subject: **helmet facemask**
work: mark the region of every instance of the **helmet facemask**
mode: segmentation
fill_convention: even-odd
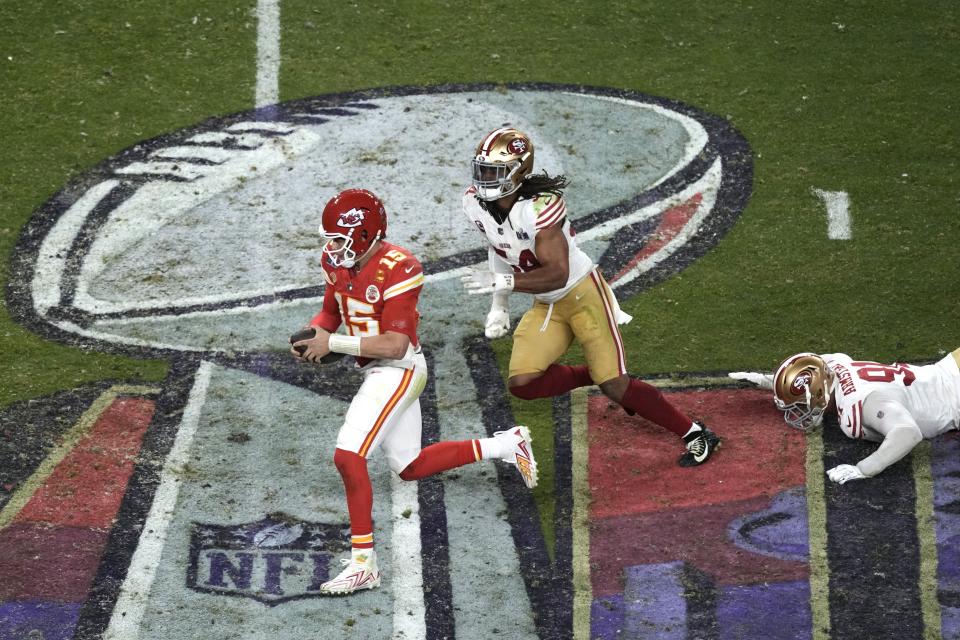
[[[352,248],[353,240],[349,235],[341,234],[328,234],[321,228],[321,235],[324,239],[323,253],[335,267],[352,268],[356,262],[356,254]],[[340,242],[339,246],[335,246],[338,241]]]
[[[368,242],[362,237],[367,233],[362,229],[352,229],[347,234],[337,233],[328,233],[321,227],[320,232],[325,241],[322,249],[323,253],[335,267],[352,269],[356,264],[380,238],[382,232],[378,231],[374,239]],[[353,234],[359,231],[361,240],[356,248],[363,253],[358,257],[354,248]],[[339,246],[335,246],[337,241],[341,241]]]
[[[788,425],[805,432],[810,431],[822,425],[823,417],[827,406],[816,406],[813,402],[812,394],[808,390],[806,395],[808,399],[805,403],[798,402],[791,405],[784,405],[778,398],[774,398],[778,408],[784,412],[784,418]]]
[[[494,201],[514,193],[522,184],[523,175],[518,175],[521,169],[520,161],[504,162],[495,162],[489,161],[483,156],[477,156],[473,161],[473,184],[477,190],[477,197],[485,201]]]

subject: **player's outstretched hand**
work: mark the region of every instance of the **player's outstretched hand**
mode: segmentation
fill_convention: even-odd
[[[510,320],[509,311],[505,308],[493,306],[490,310],[486,318],[485,327],[485,336],[489,339],[493,339],[503,337],[509,334],[510,328]]]
[[[841,485],[852,480],[858,480],[867,478],[855,465],[842,464],[828,470],[827,474],[830,480]]]
[[[494,273],[484,269],[472,269],[465,275],[460,278],[468,293],[475,295],[492,293],[497,292],[509,292],[513,290],[514,284],[514,276],[511,274],[506,274]]]
[[[773,390],[773,377],[772,375],[755,372],[732,372],[727,375],[734,379],[747,381],[757,386],[762,389]]]

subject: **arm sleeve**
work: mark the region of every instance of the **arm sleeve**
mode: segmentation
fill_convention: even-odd
[[[876,390],[865,399],[863,409],[863,419],[865,426],[880,434],[883,438],[879,448],[871,455],[857,463],[857,467],[867,477],[875,476],[907,455],[923,438],[922,432],[911,414],[899,397],[893,393],[889,394]]]
[[[419,317],[417,306],[419,295],[422,287],[418,286],[413,289],[391,298],[385,301],[381,317],[381,332],[391,331],[407,335],[413,344],[417,345],[417,328]]]
[[[507,274],[514,273],[512,267],[501,258],[494,250],[492,246],[488,246],[488,268],[493,273],[498,273]],[[506,291],[494,292],[491,298],[491,310],[499,310],[503,311],[507,310],[510,292]]]
[[[335,297],[332,284],[325,287],[323,303],[321,310],[311,319],[309,325],[319,327],[331,333],[336,332],[342,322],[340,310]]]

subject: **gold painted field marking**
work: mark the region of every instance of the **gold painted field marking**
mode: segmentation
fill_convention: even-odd
[[[572,520],[573,618],[573,636],[575,640],[589,640],[590,636],[592,597],[590,569],[589,510],[590,498],[588,472],[587,408],[588,395],[585,387],[571,391],[571,401],[573,509]]]
[[[941,609],[937,594],[938,587],[937,576],[938,561],[931,462],[931,443],[925,439],[915,447],[912,453],[912,468],[915,485],[916,503],[915,510],[919,548],[919,583],[921,606],[924,629],[924,638],[928,640],[938,640],[941,636]]]
[[[825,475],[823,460],[823,431],[819,429],[807,435],[805,470],[806,474],[806,494],[808,529],[808,548],[809,552],[812,629],[814,640],[830,640],[829,581],[829,568],[827,554],[826,508],[824,479]]]

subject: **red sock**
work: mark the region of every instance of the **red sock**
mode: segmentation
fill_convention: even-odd
[[[620,403],[626,410],[631,411],[673,432],[682,437],[690,428],[693,421],[672,405],[656,387],[640,380],[631,379],[629,384],[621,399]]]
[[[481,459],[480,447],[477,440],[469,440],[467,441],[452,441],[436,443],[423,449],[415,460],[410,463],[399,475],[404,480],[415,480],[427,477],[446,470],[469,464]]]
[[[585,365],[572,366],[551,364],[541,376],[523,385],[510,387],[510,392],[515,396],[522,399],[529,400],[540,398],[559,396],[573,389],[594,384],[589,372],[589,368]]]
[[[343,480],[351,526],[352,544],[353,548],[373,548],[372,502],[373,501],[372,488],[367,469],[367,463],[366,459],[355,453],[336,448],[334,458],[335,464]]]

